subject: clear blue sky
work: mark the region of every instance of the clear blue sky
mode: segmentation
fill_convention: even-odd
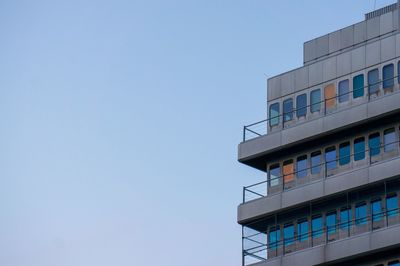
[[[374,0],[300,1],[239,0],[147,0],[27,1],[1,0],[0,6],[0,265],[15,266],[123,266],[150,265],[176,266],[241,265],[241,227],[236,224],[236,207],[241,201],[242,186],[265,179],[262,173],[236,163],[237,144],[241,141],[242,125],[266,118],[266,78],[302,65],[302,42],[362,20],[364,13],[373,9]],[[377,8],[395,1],[376,0]]]

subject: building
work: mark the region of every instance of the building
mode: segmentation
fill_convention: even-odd
[[[268,79],[268,119],[244,127],[243,139],[238,148],[238,161],[266,173],[266,180],[243,188],[243,203],[238,206],[238,223],[243,226],[243,265],[272,266],[343,265],[400,265],[400,217],[399,212],[400,190],[400,58],[399,2],[367,14],[364,21],[325,35],[304,43],[304,63],[301,67]]]

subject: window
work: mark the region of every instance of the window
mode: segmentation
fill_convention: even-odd
[[[344,142],[346,143],[341,143],[339,146],[339,164],[341,165],[345,165],[349,163],[350,161],[350,143],[348,142]]]
[[[355,209],[355,224],[358,225],[362,225],[366,224],[367,220],[367,212],[366,203],[364,202],[358,204]]]
[[[375,200],[371,202],[371,209],[372,217],[372,221],[380,221],[382,218],[382,206],[380,198],[379,200]]]
[[[363,160],[365,157],[365,138],[363,137],[361,137],[354,140],[354,160],[356,161]]]
[[[283,163],[283,174],[284,182],[285,184],[290,182],[294,180],[294,167],[293,160],[288,160]]]
[[[364,94],[364,76],[365,75],[361,74],[354,77],[353,78],[353,98],[358,98],[363,96]]]
[[[383,88],[385,89],[389,89],[393,88],[394,84],[394,65],[392,64],[388,64],[390,65],[385,65],[382,70],[383,82]]]
[[[286,246],[290,245],[294,243],[294,228],[293,224],[286,224],[284,227],[284,245]]]
[[[322,216],[320,215],[316,216],[315,215],[312,219],[312,237],[314,238],[322,236],[323,232],[323,227]]]
[[[379,132],[375,133],[374,133],[370,135],[369,136],[369,143],[370,157],[378,155],[380,152],[380,136]]]
[[[336,93],[334,84],[328,84],[324,89],[325,104],[326,108],[330,108],[335,107],[336,103]]]
[[[388,263],[388,266],[400,266],[400,264],[399,260],[394,260],[396,261],[392,261]]]
[[[280,174],[281,176],[280,168],[279,164],[277,164],[270,167],[270,179],[269,177],[270,183],[270,187],[275,186],[279,184]]]
[[[279,103],[275,103],[271,105],[270,106],[270,112],[269,117],[270,125],[271,127],[279,124]]]
[[[387,215],[388,217],[392,217],[398,215],[399,212],[398,207],[398,203],[397,196],[395,195],[391,195],[386,198],[386,205]]]
[[[345,102],[349,100],[349,81],[347,78],[346,80],[340,81],[339,84],[339,101],[340,103]]]
[[[395,132],[394,128],[389,128],[391,129],[386,129],[384,132],[384,151],[387,152],[394,150],[396,148],[395,137]]]
[[[307,176],[307,155],[304,155],[299,157],[298,156],[297,161],[296,168],[297,174],[297,178],[303,178]]]
[[[327,170],[331,170],[336,168],[336,150],[334,146],[333,146],[325,149],[325,156],[326,168]]]
[[[279,227],[274,227],[270,230],[269,237],[269,242],[270,248],[274,250],[279,246],[280,236],[280,231]]]
[[[319,174],[321,170],[321,153],[320,151],[316,151],[316,152],[311,153],[311,174]]]
[[[299,118],[303,116],[305,117],[306,116],[307,108],[307,96],[306,94],[302,94],[298,96],[297,95],[296,102],[296,109],[297,117]]]
[[[374,69],[368,72],[368,90],[369,94],[373,94],[378,92],[379,88],[379,73],[378,69]]]
[[[328,234],[332,234],[336,232],[336,221],[337,223],[336,216],[336,210],[335,212],[331,212],[327,214],[326,218],[326,222],[327,230]]]
[[[305,241],[308,239],[308,221],[305,219],[301,219],[303,220],[299,220],[297,224],[297,231],[298,239],[300,242]]]
[[[293,101],[291,98],[286,100],[283,103],[283,108],[284,122],[285,122],[289,121],[293,119]]]
[[[318,112],[320,111],[321,103],[321,90],[319,89],[315,89],[317,90],[313,90],[310,94],[310,100],[311,104],[310,109],[311,113]]]
[[[351,208],[345,207],[347,208],[342,208],[340,214],[340,228],[343,229],[348,229],[351,224],[352,217]]]

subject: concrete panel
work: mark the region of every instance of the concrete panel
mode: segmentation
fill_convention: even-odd
[[[275,211],[281,208],[281,194],[276,194],[270,196],[261,198],[251,201],[242,204],[238,206],[238,223],[242,223],[255,218]]]
[[[315,85],[323,82],[323,73],[322,62],[319,62],[309,65],[309,86],[313,86]]]
[[[299,91],[308,87],[309,86],[308,77],[309,79],[308,66],[304,66],[306,67],[302,67],[296,70],[295,71],[295,91]]]
[[[399,239],[400,235],[400,225],[395,225],[390,227],[381,229],[373,232],[372,234],[371,232],[371,239],[370,241],[372,250],[386,248],[390,246],[400,245]]]
[[[395,36],[391,36],[389,37],[381,40],[380,50],[381,48],[381,60],[384,61],[393,58],[396,52],[396,40]]]
[[[368,113],[367,111],[368,117],[373,117],[378,116],[385,113],[394,111],[399,109],[400,107],[399,103],[400,101],[400,93],[396,92],[386,96],[379,98],[367,103]]]
[[[256,138],[252,139],[248,141],[241,143],[238,148],[238,153],[239,159],[241,159],[254,156],[260,153],[273,150],[281,146],[281,132],[276,132],[272,133]]]
[[[281,97],[281,87],[280,76],[278,76],[268,79],[267,84],[267,95],[268,101],[270,101],[278,98]]]
[[[325,132],[340,128],[346,125],[350,125],[353,123],[363,120],[367,118],[367,106],[364,104],[357,106],[334,113],[331,115],[325,116],[323,119],[323,131]]]
[[[357,71],[361,69],[365,68],[365,46],[361,46],[361,47],[354,49],[351,51],[351,55],[352,71],[353,72]]]
[[[382,35],[393,31],[394,30],[393,21],[393,13],[391,12],[387,13],[386,13],[380,16],[379,15],[380,21],[380,35]]]
[[[366,41],[367,38],[365,37],[367,36],[366,29],[366,21],[363,21],[359,23],[353,25],[354,27],[354,44],[357,44]]]
[[[354,44],[354,31],[353,25],[342,29],[341,30],[341,49],[344,49],[350,47]]]
[[[325,253],[326,251],[325,258],[326,262],[332,261],[362,253],[368,251],[370,247],[370,234],[365,234],[354,237],[346,238],[342,240],[332,242],[326,245]]]
[[[351,72],[351,51],[337,55],[337,76],[340,76],[345,75]]]
[[[307,184],[307,185],[295,188],[296,189],[289,190],[284,193],[282,193],[282,208],[284,208],[296,205],[300,203],[304,202],[324,196],[324,191],[323,187],[324,185],[322,181],[318,181],[320,182],[315,182]]]
[[[393,23],[393,29],[396,30],[399,28],[398,25],[399,21],[398,14],[398,10],[394,10],[392,13]]]
[[[323,132],[323,120],[321,119],[315,119],[302,124],[300,128],[300,126],[289,128],[283,131],[281,137],[282,143],[290,143],[305,139],[312,136]]]
[[[338,31],[336,31],[329,34],[329,53],[332,53],[337,51],[341,49],[340,43],[341,45],[341,41],[340,36],[341,38],[340,30]]]
[[[332,79],[336,78],[336,57],[332,57],[323,61],[323,81],[331,80]]]
[[[316,53],[317,58],[324,56],[329,54],[329,35],[325,35],[316,39],[316,49],[317,55]]]
[[[258,263],[251,264],[251,266],[282,266],[282,261],[281,263],[282,257],[278,257],[276,258],[268,259],[267,261]]]
[[[373,38],[378,37],[380,34],[380,20],[379,16],[370,19],[366,21],[367,23],[367,39],[369,40]]]
[[[316,265],[321,263],[324,262],[325,251],[323,246],[319,246],[305,250],[300,251],[290,254],[287,255],[282,258],[282,265],[294,266],[295,265]]]
[[[290,94],[294,92],[295,83],[294,72],[292,71],[290,72],[288,72],[282,75],[281,76],[281,96],[284,96]]]
[[[358,169],[355,171],[348,172],[340,175],[336,175],[330,178],[326,179],[325,184],[325,194],[330,195],[328,194],[333,194],[338,192],[353,188],[361,185],[368,184],[369,179],[368,178],[368,168],[361,168],[363,169]]]
[[[307,62],[315,59],[316,57],[316,40],[314,39],[304,43],[303,47],[304,51],[304,62]]]
[[[396,34],[395,37],[396,35],[395,39],[396,37],[396,57],[399,57],[400,55],[400,34]]]
[[[377,41],[366,45],[366,66],[368,67],[372,65],[380,63],[380,41]]]
[[[368,176],[369,174],[369,182],[373,183],[374,182],[399,175],[400,171],[400,158],[396,158],[388,161],[385,161],[381,163],[376,163],[371,165],[368,170],[369,171]]]

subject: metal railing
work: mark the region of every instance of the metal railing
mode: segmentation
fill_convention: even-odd
[[[399,87],[394,80],[399,79],[399,74],[390,78],[384,80],[380,80],[376,83],[368,84],[362,87],[340,94],[333,96],[335,97],[325,98],[320,101],[306,105],[296,109],[294,108],[289,112],[283,112],[275,116],[247,125],[243,126],[243,142],[247,141],[254,138],[262,136],[267,134],[269,129],[276,128],[284,129],[286,125],[291,125],[301,121],[302,122],[307,121],[308,117],[319,117],[324,116],[336,110],[343,109],[346,102],[349,103],[351,99],[350,94],[362,91],[364,93],[360,96],[353,99],[361,98],[355,101],[365,100],[356,104],[358,105],[367,102],[374,98],[378,97],[381,92],[381,88],[384,82],[392,82],[390,87],[382,88],[385,92],[389,91],[393,92],[395,87]],[[305,115],[303,115],[296,117],[297,111],[305,111]],[[344,101],[339,100],[344,97],[348,99]],[[326,104],[334,102],[332,107]],[[346,107],[355,106],[357,105],[348,104]],[[367,88],[367,93],[364,92]],[[288,118],[284,119],[286,115]],[[376,88],[373,86],[379,86]]]
[[[324,225],[317,228],[311,228],[311,222],[307,221],[307,231],[303,234],[296,234],[294,229],[291,237],[285,237],[282,230],[280,230],[279,238],[282,238],[268,244],[268,232],[260,232],[246,236],[242,236],[243,250],[242,248],[243,265],[248,265],[266,260],[272,258],[284,255],[295,251],[329,243],[334,241],[363,233],[372,231],[391,226],[396,224],[400,224],[399,208],[397,208],[359,217],[342,222],[336,217],[334,225]],[[294,224],[290,225],[294,228]]]
[[[301,185],[309,183],[312,181],[327,178],[345,171],[367,165],[371,165],[376,162],[390,158],[398,157],[400,153],[400,141],[399,140],[382,144],[378,146],[369,148],[359,152],[351,153],[348,155],[331,160],[316,164],[306,168],[282,175],[268,178],[269,179],[247,186],[243,187],[243,203],[260,198],[265,197],[269,194],[277,193]],[[354,160],[355,156],[360,156],[363,155],[363,158],[356,161]],[[305,171],[306,176],[299,177],[299,173],[304,174]],[[379,153],[375,155],[372,153],[377,151],[379,148]],[[321,151],[320,158],[325,154]],[[364,140],[365,146],[367,143],[367,139]],[[293,159],[293,168],[295,163]],[[291,180],[288,182],[289,176]]]

